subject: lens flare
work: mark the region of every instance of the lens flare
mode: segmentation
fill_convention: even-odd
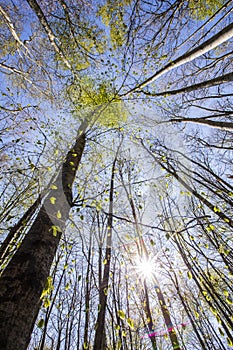
[[[135,265],[136,270],[140,276],[147,280],[152,278],[153,277],[155,264],[152,258],[148,257],[138,257],[136,261],[136,267]]]

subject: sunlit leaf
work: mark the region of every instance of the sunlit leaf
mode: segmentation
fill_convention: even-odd
[[[37,325],[39,328],[43,328],[45,321],[44,323],[44,319],[40,319],[37,324]]]
[[[120,310],[117,311],[119,312],[117,312],[119,317],[123,320],[125,319],[125,315],[124,311]]]
[[[50,201],[52,205],[53,204],[54,205],[56,201],[56,198],[54,197],[50,197]]]

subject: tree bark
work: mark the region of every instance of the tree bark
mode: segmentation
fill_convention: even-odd
[[[141,139],[141,142],[142,145],[152,157],[155,161],[158,164],[163,168],[170,174],[181,184],[191,193],[204,204],[216,215],[226,223],[224,224],[226,224],[232,228],[233,228],[233,220],[227,215],[224,212],[215,210],[215,205],[214,205],[209,201],[205,198],[193,188],[184,180],[180,177],[174,168],[166,162],[166,165],[157,158],[145,145]]]
[[[19,238],[22,233],[21,231],[22,231],[27,223],[28,223],[32,216],[38,208],[41,202],[41,196],[39,196],[32,205],[28,209],[16,224],[10,229],[9,233],[5,239],[2,243],[0,249],[0,267],[2,270],[4,269],[5,261],[8,257],[13,244],[17,242]]]
[[[14,350],[17,348],[21,350],[26,350],[29,342],[31,333],[41,304],[41,295],[47,279],[62,233],[65,229],[65,225],[69,215],[69,211],[72,205],[72,186],[83,152],[85,145],[85,136],[86,124],[84,121],[79,128],[77,138],[74,146],[68,153],[56,180],[53,187],[54,189],[50,191],[29,231],[25,237],[21,245],[4,271],[0,280],[0,350]]]
[[[153,331],[153,323],[151,311],[150,305],[148,292],[148,288],[146,282],[146,280],[144,280],[144,284],[145,300],[145,312],[147,319],[147,326],[150,333],[154,332]],[[152,335],[150,335],[150,339],[152,346],[152,348],[153,350],[157,350],[156,337]]]
[[[127,96],[131,93],[135,92],[145,87],[159,78],[163,75],[174,69],[199,57],[209,51],[215,48],[231,38],[233,35],[233,23],[231,23],[209,39],[197,47],[192,50],[187,52],[176,59],[170,62],[164,67],[159,70],[146,80],[130,90],[126,93],[121,96]]]
[[[214,128],[226,131],[233,131],[233,124],[232,122],[218,121],[209,120],[202,118],[175,118],[170,120],[172,122],[179,122],[192,123],[204,125]]]
[[[72,70],[72,67],[69,62],[66,58],[63,51],[62,50],[57,44],[56,42],[56,38],[44,14],[36,0],[27,0],[28,3],[37,16],[39,20],[40,23],[46,32],[48,36],[50,42],[53,47],[67,68]]]
[[[118,149],[112,167],[111,181],[109,199],[109,214],[107,224],[107,237],[105,259],[105,263],[102,281],[101,282],[99,294],[99,306],[100,308],[98,314],[96,325],[96,330],[93,350],[105,350],[104,342],[105,344],[105,319],[107,303],[107,299],[109,279],[111,259],[111,255],[112,249],[111,250],[112,241],[113,215],[113,201],[114,187],[115,167],[117,159],[119,148]]]
[[[164,319],[166,326],[168,330],[169,337],[172,344],[172,348],[175,350],[181,350],[177,336],[171,320],[170,313],[167,306],[162,292],[160,288],[157,280],[155,278],[156,283],[155,290],[156,288],[156,292],[159,302],[160,306]]]
[[[187,93],[201,89],[207,88],[224,83],[233,81],[233,74],[232,72],[227,74],[208,80],[195,84],[178,89],[165,91],[160,92],[156,93],[144,91],[135,91],[139,93],[141,92],[149,96],[165,96],[176,95],[182,93]]]

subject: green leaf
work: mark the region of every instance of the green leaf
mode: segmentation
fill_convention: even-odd
[[[68,282],[65,287],[65,289],[66,291],[70,289],[70,284]]]
[[[49,307],[51,303],[49,298],[45,298],[43,303],[43,307],[46,308],[48,308]]]
[[[56,237],[58,232],[62,232],[59,226],[53,225],[50,230],[52,230],[53,233],[54,234],[52,235]]]
[[[127,318],[127,323],[132,330],[134,330],[134,323],[132,319],[131,318]]]
[[[214,210],[214,212],[218,213],[216,212],[221,212],[221,210],[217,207],[215,205]]]
[[[215,315],[216,319],[219,324],[222,324],[222,322],[221,318],[217,315]]]
[[[117,350],[119,350],[121,348],[122,344],[120,340],[119,340],[117,344]]]
[[[37,325],[40,329],[43,328],[45,321],[44,323],[44,319],[40,319],[37,324]]]
[[[48,198],[50,199],[51,204],[53,204],[54,205],[56,201],[56,199],[57,198],[53,197]]]
[[[229,338],[227,336],[227,342],[230,347],[233,347],[233,341]]]
[[[215,226],[211,224],[207,227],[207,231],[214,231],[215,230]]]
[[[170,234],[168,233],[166,233],[165,236],[168,241],[170,238]]]
[[[58,219],[61,219],[62,216],[60,210],[58,210],[56,215]]]
[[[42,292],[40,299],[43,299],[45,295],[46,297],[53,289],[53,278],[50,276],[48,276],[46,281],[45,286]]]
[[[119,317],[123,320],[125,319],[125,315],[124,311],[120,310],[117,311],[119,312],[117,312]]]
[[[58,187],[54,184],[51,184],[50,187],[50,189],[56,190],[57,188]],[[55,197],[50,197],[53,198]]]
[[[189,270],[187,273],[188,278],[191,279],[192,279],[192,274]]]
[[[222,329],[220,327],[218,329],[220,334],[222,335],[220,336],[225,336],[225,335]]]

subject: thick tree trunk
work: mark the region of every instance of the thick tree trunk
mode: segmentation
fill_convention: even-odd
[[[0,269],[3,270],[12,248],[12,246],[17,244],[20,237],[25,226],[32,217],[32,216],[38,208],[41,202],[41,196],[39,196],[32,205],[28,209],[17,223],[10,229],[9,233],[5,239],[2,243],[0,249]]]
[[[84,121],[79,129],[75,145],[68,153],[61,169],[51,191],[41,208],[35,220],[17,252],[15,254],[3,273],[0,280],[0,350],[16,350],[14,349],[26,350],[29,342],[31,333],[41,304],[41,295],[47,279],[60,239],[62,231],[64,231],[66,222],[69,216],[69,211],[72,204],[72,186],[83,152],[85,144],[85,134],[86,124]]]

